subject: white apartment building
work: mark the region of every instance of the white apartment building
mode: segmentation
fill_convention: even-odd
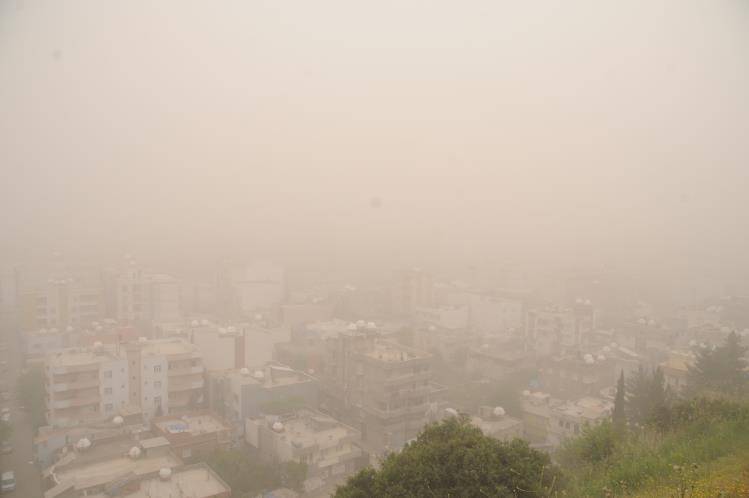
[[[522,329],[524,323],[523,308],[523,300],[475,294],[470,294],[469,302],[470,316],[470,327],[473,332],[481,334],[501,334],[506,333],[513,329],[518,330]]]
[[[107,418],[113,415],[128,402],[128,390],[129,386],[127,360],[114,349],[107,349],[100,346],[91,349],[64,349],[47,355],[45,362],[46,416],[48,425],[59,427],[65,427]]]
[[[258,450],[267,459],[278,462],[286,462],[293,461],[307,464],[309,475],[325,479],[354,472],[360,467],[362,451],[357,444],[360,437],[359,431],[317,411],[306,409],[301,409],[293,413],[282,416],[270,416],[245,419],[245,438],[247,443]]]
[[[168,275],[146,273],[135,267],[130,267],[117,274],[113,280],[115,308],[115,316],[122,324],[142,324],[151,325],[161,323],[175,323],[181,319],[180,294],[180,286],[179,281]]]
[[[100,282],[74,278],[54,278],[42,283],[33,292],[27,293],[23,296],[22,317],[24,325],[27,329],[46,328],[64,328],[68,326],[80,326],[87,325],[101,317],[103,310],[103,303]]]
[[[129,369],[129,401],[132,405],[140,406],[144,415],[149,418],[156,416],[186,412],[202,406],[204,402],[204,367],[201,353],[196,346],[179,338],[150,340],[142,338],[135,342],[124,345]]]

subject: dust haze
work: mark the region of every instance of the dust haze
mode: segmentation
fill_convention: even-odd
[[[749,225],[746,218],[749,181],[749,6],[743,1],[518,2],[500,1],[322,1],[129,2],[6,0],[0,2],[0,251],[9,261],[44,258],[56,250],[75,258],[113,259],[130,252],[145,262],[192,271],[225,259],[269,258],[302,268],[374,272],[412,264],[458,272],[473,267],[490,275],[510,266],[607,268],[671,289],[746,290]]]

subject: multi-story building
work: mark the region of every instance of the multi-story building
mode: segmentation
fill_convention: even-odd
[[[552,407],[549,425],[549,439],[552,446],[557,446],[567,439],[580,435],[585,428],[597,425],[606,420],[610,419],[613,408],[613,402],[606,400],[588,396],[571,401],[566,401]]]
[[[611,417],[613,406],[611,401],[595,397],[586,396],[572,400],[565,401],[553,398],[548,393],[523,391],[523,401],[525,436],[531,443],[544,445],[553,448],[558,446],[566,439],[579,435],[587,427],[597,425]]]
[[[101,318],[104,310],[101,279],[94,274],[87,274],[52,278],[26,289],[19,297],[21,325],[24,330],[33,330],[41,328],[58,328],[62,329],[68,326],[81,327]]]
[[[128,393],[129,385],[127,360],[116,349],[100,347],[89,349],[65,349],[47,355],[45,362],[46,416],[49,425],[60,427],[75,425],[106,418],[116,414],[118,409],[128,404]]]
[[[209,373],[209,387],[208,391],[210,407],[233,425],[243,426],[243,419],[250,417],[258,417],[265,414],[276,414],[304,407],[315,408],[318,403],[318,383],[317,379],[278,363],[271,362],[258,367],[237,369]]]
[[[180,286],[179,281],[168,275],[147,273],[132,265],[116,274],[110,279],[110,286],[113,290],[114,310],[114,315],[121,324],[132,325],[150,326],[162,323],[175,323],[181,319],[180,294]]]
[[[415,268],[397,273],[392,291],[392,312],[397,316],[413,316],[418,308],[428,308],[434,306],[434,286],[432,278],[430,274],[418,268]]]
[[[479,294],[470,294],[469,308],[470,312],[470,328],[472,332],[480,334],[505,334],[513,330],[521,330],[524,322],[523,312],[524,304],[521,299]]]
[[[533,365],[532,353],[526,351],[521,342],[517,340],[490,337],[484,339],[481,344],[468,350],[466,361],[466,370],[470,373],[490,380],[501,381],[516,373]]]
[[[469,309],[464,306],[443,306],[439,307],[426,308],[420,307],[415,310],[415,319],[418,324],[427,325],[433,325],[440,328],[455,330],[467,330],[469,322]]]
[[[524,433],[524,429],[522,420],[509,416],[502,407],[498,407],[480,406],[478,415],[471,416],[471,420],[472,424],[481,429],[485,435],[502,441],[510,441],[517,438],[522,438]]]
[[[230,427],[226,424],[216,415],[209,412],[196,412],[177,417],[173,416],[158,417],[152,420],[151,426],[155,435],[163,437],[168,440],[174,453],[184,459],[206,456],[217,450],[227,450],[230,445]]]
[[[178,338],[149,340],[142,338],[137,341],[124,345],[129,369],[129,402],[133,405],[140,406],[145,416],[149,417],[188,412],[204,406],[204,367],[201,353],[196,346]]]
[[[126,435],[97,443],[83,437],[74,443],[73,448],[43,472],[43,483],[45,490],[44,498],[97,496],[130,495],[125,493],[138,489],[137,482],[159,476],[160,472],[171,475],[171,470],[182,465],[182,461],[171,451],[169,442],[163,437],[150,438],[138,440],[130,436]]]
[[[269,416],[246,419],[245,439],[248,444],[257,450],[268,459],[277,462],[286,462],[293,461],[307,464],[309,476],[325,479],[341,477],[354,472],[366,463],[366,456],[358,445],[360,434],[353,428],[317,411],[306,409],[280,416]]]
[[[286,277],[284,267],[270,262],[259,261],[245,266],[224,268],[220,271],[217,282],[219,311],[224,318],[249,318],[259,313],[268,315],[277,316],[281,305],[286,295]]]
[[[361,430],[364,442],[375,452],[399,449],[408,441],[416,436],[426,422],[426,413],[430,403],[444,388],[432,383],[431,355],[427,353],[376,337],[376,331],[354,326],[351,331],[326,340],[327,352],[321,386],[321,406],[338,418],[349,421]]]
[[[595,310],[589,301],[579,300],[574,307],[554,306],[529,310],[526,315],[525,332],[526,343],[528,348],[534,351],[540,356],[547,356],[558,352],[579,350],[585,339],[595,328]]]

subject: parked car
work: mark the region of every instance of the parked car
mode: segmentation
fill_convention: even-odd
[[[15,490],[16,484],[15,475],[13,471],[7,471],[2,473],[0,480],[0,492],[5,493]]]
[[[0,420],[1,420],[6,423],[10,423],[11,419],[11,415],[8,411],[8,413],[4,413],[0,416]]]
[[[8,441],[3,441],[0,445],[0,454],[9,454],[13,452],[13,448],[12,444]]]

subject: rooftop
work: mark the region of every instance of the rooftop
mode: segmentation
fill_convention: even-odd
[[[96,350],[75,348],[71,348],[55,352],[47,356],[47,361],[50,367],[67,367],[92,365],[119,359],[114,351],[104,348],[100,348]]]
[[[292,415],[280,419],[283,425],[283,431],[280,436],[282,440],[287,440],[296,447],[301,448],[315,447],[324,448],[337,446],[340,440],[346,437],[359,435],[356,430],[322,413],[308,409],[301,409]]]
[[[610,414],[613,408],[613,403],[607,400],[591,397],[584,397],[577,400],[565,402],[554,408],[555,412],[571,417],[579,417],[591,420],[597,420]]]
[[[193,353],[197,354],[199,353],[198,348],[194,345],[179,339],[164,339],[160,340],[148,340],[138,343],[142,345],[141,351],[143,355],[163,356],[180,355]]]
[[[179,417],[167,417],[156,419],[153,423],[166,434],[173,434],[188,433],[194,436],[212,433],[229,429],[223,422],[213,415],[207,414],[197,414],[195,415],[186,415]]]
[[[417,350],[405,347],[401,345],[394,343],[382,341],[376,341],[373,348],[364,353],[364,356],[388,363],[403,362],[416,359],[430,357],[427,353]]]
[[[221,493],[226,493],[230,491],[229,486],[207,465],[203,463],[184,467],[174,470],[168,480],[155,477],[141,481],[139,490],[122,496],[122,498],[174,498],[178,497],[201,498],[212,497]]]

